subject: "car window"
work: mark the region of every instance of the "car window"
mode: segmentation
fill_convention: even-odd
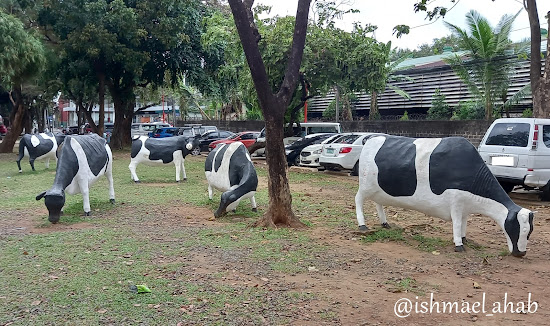
[[[501,146],[522,147],[527,147],[529,138],[530,124],[526,123],[499,123],[494,126],[489,135],[486,141],[486,145],[497,145]]]
[[[543,125],[542,131],[543,135],[542,134],[543,141],[545,145],[545,146],[550,148],[550,125]]]
[[[218,138],[218,133],[214,132],[210,132],[207,137],[207,139],[214,139]]]
[[[350,144],[353,144],[360,136],[361,135],[346,135],[341,137],[336,141],[334,143]]]
[[[226,138],[231,136],[233,134],[229,132],[220,132],[219,134],[220,138]]]
[[[139,125],[132,125],[131,128],[133,130],[138,130],[139,129]]]
[[[253,139],[256,138],[253,133],[246,133],[242,135],[241,138],[243,140]]]

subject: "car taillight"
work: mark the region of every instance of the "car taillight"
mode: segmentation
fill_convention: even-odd
[[[537,147],[539,132],[539,130],[538,125],[535,125],[534,128],[534,132],[532,145],[532,149],[536,149]]]
[[[351,152],[352,148],[350,147],[342,147],[341,149],[340,147],[339,153],[341,154],[345,154]]]
[[[155,138],[159,138],[160,136],[160,134],[156,133],[158,134],[154,134],[153,137]]]

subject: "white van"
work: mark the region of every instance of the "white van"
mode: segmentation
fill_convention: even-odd
[[[142,136],[142,135],[146,136],[151,132],[158,128],[167,127],[172,127],[170,124],[161,122],[155,122],[151,123],[133,123],[131,126],[131,137],[138,136]]]
[[[522,118],[505,118],[495,120],[487,131],[480,144],[478,150],[484,161],[506,191],[510,193],[516,185],[520,185],[527,189],[537,189],[542,190],[541,199],[550,201],[550,119]]]

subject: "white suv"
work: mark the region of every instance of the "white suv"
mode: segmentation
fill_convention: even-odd
[[[550,201],[550,119],[522,118],[504,118],[495,120],[487,131],[480,144],[478,150],[484,161],[506,191],[510,193],[517,184],[529,189],[542,189],[541,199]]]

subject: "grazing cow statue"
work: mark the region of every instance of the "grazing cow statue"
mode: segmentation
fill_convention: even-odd
[[[140,182],[136,173],[136,168],[139,163],[144,163],[148,165],[168,164],[173,162],[176,168],[176,182],[180,182],[180,171],[183,171],[183,180],[187,180],[184,164],[185,157],[192,152],[194,148],[198,147],[200,143],[196,137],[190,138],[183,136],[179,136],[163,138],[149,138],[145,136],[134,137],[132,144],[131,159],[129,167],[132,178],[136,183]]]
[[[209,200],[213,199],[213,188],[222,191],[220,206],[214,215],[217,218],[224,215],[227,210],[234,210],[242,199],[250,198],[253,212],[257,210],[256,202],[254,196],[257,188],[258,182],[257,174],[247,149],[243,143],[239,142],[232,142],[234,143],[220,145],[210,152],[205,162],[205,173],[208,184]]]
[[[35,171],[34,162],[37,159],[41,160],[44,159],[46,168],[49,168],[49,163],[50,159],[55,159],[57,163],[57,151],[59,147],[64,141],[65,135],[61,134],[45,133],[40,133],[36,134],[26,134],[22,136],[19,145],[19,155],[17,161],[16,160],[19,169],[19,173],[23,173],[20,162],[24,157],[29,157],[29,162],[33,171]]]
[[[363,210],[363,202],[367,198],[375,202],[380,221],[384,227],[389,227],[384,210],[382,205],[391,205],[419,211],[431,216],[435,216],[453,222],[453,236],[456,252],[464,251],[463,243],[466,239],[466,227],[468,214],[477,213],[491,217],[503,230],[506,236],[510,252],[517,257],[525,255],[527,243],[533,228],[533,212],[517,205],[512,201],[482,160],[474,146],[467,140],[461,137],[439,138],[424,138],[416,139],[396,136],[380,135],[369,138],[362,149],[359,162],[359,189],[355,199],[358,224],[361,231],[366,231]]]
[[[115,200],[114,188],[112,174],[112,153],[105,139],[96,134],[78,136],[67,136],[60,155],[53,186],[48,190],[38,195],[35,200],[45,199],[45,204],[49,212],[49,221],[53,223],[58,223],[65,201],[65,191],[69,194],[81,193],[83,197],[83,206],[86,217],[90,215],[89,187],[103,175],[107,177],[109,184],[109,190],[110,202],[114,204]]]

